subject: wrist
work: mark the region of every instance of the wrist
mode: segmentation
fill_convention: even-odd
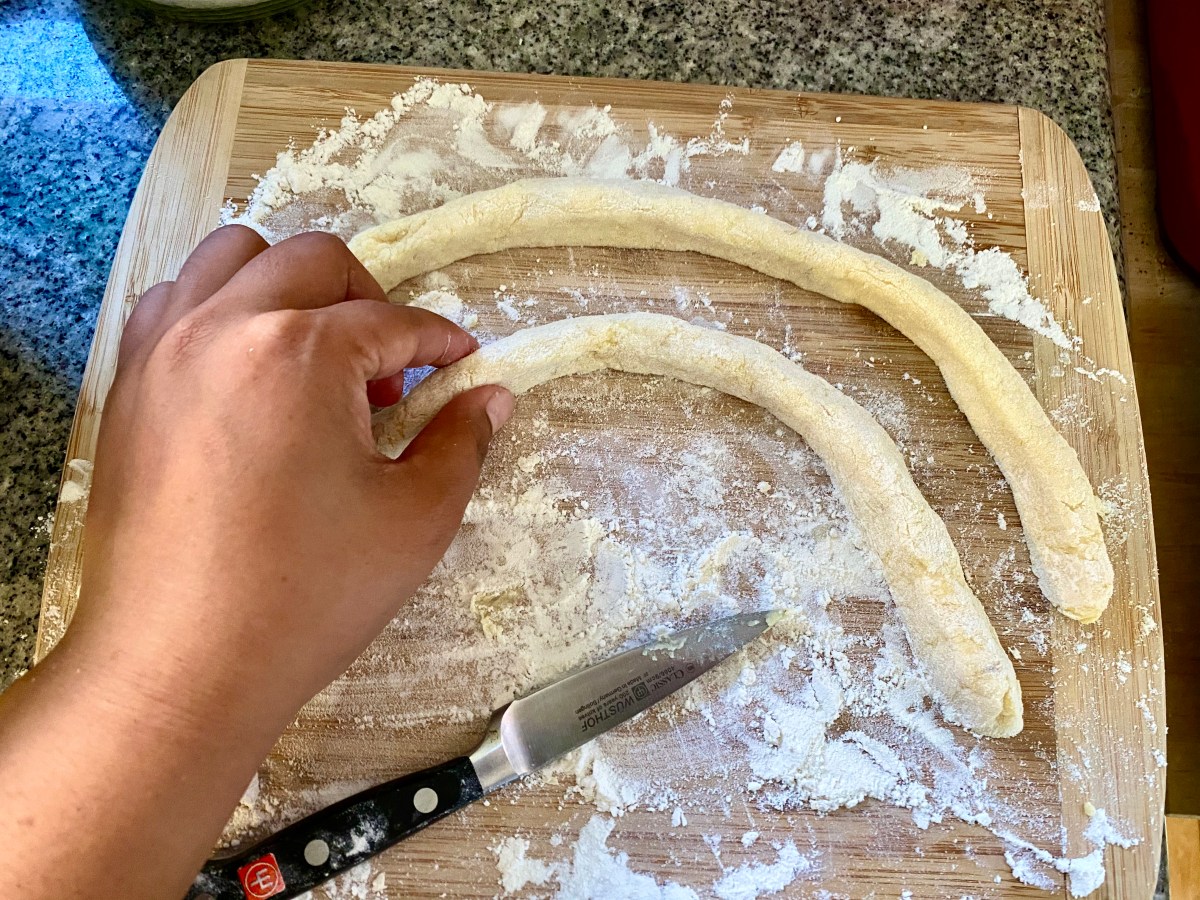
[[[237,799],[286,722],[244,702],[215,678],[182,678],[190,667],[186,656],[165,654],[138,631],[97,628],[97,616],[75,621],[56,649],[2,696],[0,743],[0,837],[13,864],[0,878],[0,893],[9,896],[92,896],[96,874],[103,873],[110,895],[125,897],[181,896],[216,841]],[[160,866],[112,866],[112,860],[127,857],[131,843]]]
[[[246,671],[215,656],[206,656],[203,642],[181,641],[131,625],[79,617],[45,663],[58,679],[63,679],[92,717],[103,721],[107,729],[130,728],[159,746],[179,746],[232,754],[256,766],[294,716],[297,709],[247,688],[253,681]]]

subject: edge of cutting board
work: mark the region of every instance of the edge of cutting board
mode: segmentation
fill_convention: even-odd
[[[1105,849],[1108,895],[1151,897],[1159,874],[1166,786],[1165,777],[1147,778],[1147,790],[1120,792],[1105,784],[1105,772],[1143,778],[1159,771],[1155,751],[1165,756],[1165,701],[1160,601],[1149,483],[1128,334],[1111,245],[1102,214],[1075,199],[1095,194],[1078,149],[1059,125],[1038,111],[1021,107],[1019,117],[1029,273],[1032,291],[1060,321],[1072,321],[1097,366],[1126,374],[1130,400],[1120,403],[1115,392],[1087,392],[1084,373],[1068,369],[1061,378],[1038,378],[1035,391],[1044,409],[1054,409],[1065,394],[1089,393],[1094,400],[1108,402],[1110,416],[1100,429],[1071,420],[1056,426],[1079,455],[1095,484],[1123,477],[1145,505],[1146,515],[1132,524],[1126,542],[1109,548],[1116,576],[1114,598],[1098,625],[1086,627],[1063,616],[1053,617],[1056,660],[1066,674],[1055,682],[1059,765],[1082,773],[1080,778],[1060,778],[1064,824],[1068,827],[1067,854],[1078,857],[1092,850],[1081,834],[1088,823],[1083,804],[1092,802],[1125,821],[1149,823],[1142,844],[1128,850]],[[1136,680],[1146,711],[1130,710],[1127,695],[1100,664],[1115,657],[1117,647],[1140,647],[1147,668],[1136,666],[1130,676]],[[1057,362],[1057,349],[1048,341],[1037,341],[1034,349],[1037,371],[1047,371]],[[1106,766],[1089,765],[1085,753],[1103,753]],[[1157,626],[1146,635],[1142,616],[1148,612]],[[1071,648],[1085,640],[1084,653],[1069,652],[1062,662],[1063,648]],[[1141,748],[1138,760],[1126,757],[1127,747]],[[1078,297],[1093,299],[1085,305],[1073,302]],[[1058,702],[1066,694],[1071,704]]]
[[[1112,400],[1111,418],[1100,432],[1075,425],[1058,426],[1094,476],[1124,477],[1145,502],[1146,516],[1133,524],[1127,541],[1112,550],[1118,589],[1113,603],[1082,654],[1072,653],[1054,690],[1072,697],[1070,716],[1056,712],[1060,765],[1078,763],[1076,747],[1100,748],[1105,764],[1091,769],[1080,765],[1083,779],[1061,779],[1063,820],[1073,837],[1066,850],[1072,855],[1086,854],[1084,801],[1098,801],[1122,820],[1147,823],[1142,843],[1129,850],[1106,849],[1107,880],[1096,896],[1149,896],[1157,878],[1165,787],[1154,756],[1165,751],[1161,628],[1144,635],[1142,614],[1161,624],[1148,484],[1129,345],[1111,248],[1101,212],[1083,208],[1072,198],[1094,194],[1077,150],[1062,129],[1038,111],[1009,106],[1019,128],[1030,273],[1034,290],[1061,320],[1073,320],[1096,364],[1126,374],[1131,402]],[[216,225],[224,195],[247,71],[262,66],[320,69],[345,86],[348,105],[353,100],[355,76],[385,71],[400,80],[416,77],[511,79],[600,90],[606,85],[636,86],[710,104],[732,94],[745,101],[788,93],[802,118],[832,106],[868,115],[876,98],[607,79],[573,78],[339,63],[237,59],[214,64],[195,81],[172,112],[152,152],[136,192],[114,258],[80,392],[55,511],[34,658],[41,660],[63,632],[76,604],[81,567],[83,518],[103,404],[112,380],[122,329],[140,293],[152,284],[174,276],[183,260],[181,248],[191,248]],[[1118,646],[1136,646],[1146,664],[1132,672],[1147,703],[1143,718],[1104,676],[1100,662]],[[966,129],[987,114],[994,120],[998,105],[889,98],[890,109],[905,105]],[[1067,388],[1096,396],[1080,375],[1070,372],[1061,379],[1038,378],[1036,392],[1044,407],[1052,408]],[[1147,786],[1134,792],[1112,792],[1103,779],[1115,771],[1147,778]],[[1077,623],[1055,616],[1055,645],[1070,648],[1083,633]],[[1055,364],[1055,347],[1040,339],[1035,350],[1039,371]],[[205,135],[199,147],[173,140],[180,132]],[[154,242],[133,237],[144,232],[159,236]],[[1082,307],[1072,301],[1080,296],[1094,298]],[[1066,185],[1070,190],[1046,190],[1050,185]]]
[[[218,223],[248,59],[223,61],[208,68],[187,90],[166,121],[147,162],[124,224],[101,305],[75,411],[52,528],[35,649],[35,663],[44,658],[65,629],[77,604],[81,573],[83,520],[104,403],[112,381],[124,326],[141,293],[156,282],[175,277],[183,261],[174,247],[193,247]],[[198,154],[194,145],[173,140],[177,133],[196,131],[188,126],[194,122],[212,122],[210,127],[198,131],[207,137]],[[138,238],[146,225],[159,238],[151,241]]]

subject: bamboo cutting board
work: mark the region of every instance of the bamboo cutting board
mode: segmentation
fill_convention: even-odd
[[[1078,453],[1094,485],[1118,485],[1124,512],[1122,528],[1105,528],[1116,573],[1116,596],[1098,626],[1085,627],[1053,615],[1048,646],[1014,661],[1026,696],[1026,730],[1015,739],[992,743],[1000,770],[993,788],[1020,793],[1038,816],[1063,824],[1069,837],[1059,854],[1084,856],[1085,803],[1104,808],[1138,844],[1104,851],[1109,880],[1095,896],[1149,897],[1157,875],[1165,779],[1162,653],[1154,547],[1140,425],[1125,323],[1107,233],[1078,153],[1062,131],[1038,112],[1010,107],[629,82],[242,59],[211,67],[179,102],[151,155],[116,255],[79,401],[55,520],[38,639],[39,659],[62,634],[78,596],[81,527],[96,436],[124,322],[141,291],[173,276],[192,247],[215,225],[224,200],[243,201],[291,138],[304,147],[321,127],[336,127],[347,106],[370,116],[421,74],[466,81],[490,101],[539,100],[546,108],[604,106],[635,131],[651,121],[679,135],[704,135],[722,99],[734,100],[724,128],[730,141],[747,136],[760,174],[789,141],[842,150],[846,157],[920,167],[947,164],[967,169],[986,186],[988,214],[965,214],[977,247],[1000,246],[1029,273],[1032,292],[1063,322],[1072,322],[1096,368],[1122,373],[1127,382],[1062,368],[1055,346],[1015,323],[986,315],[986,304],[934,270],[920,271],[965,305],[1031,384],[1045,409],[1082,413],[1059,417],[1058,427]],[[575,249],[575,259],[602,267],[614,279],[639,279],[651,298],[668,269],[711,291],[713,305],[736,311],[736,321],[760,323],[767,294],[780,299],[808,367],[835,382],[899,391],[901,372],[920,377],[930,397],[921,410],[922,437],[937,455],[937,472],[914,475],[963,552],[965,567],[1007,646],[1024,638],[1028,627],[994,601],[988,566],[1006,549],[1027,569],[1027,556],[1008,489],[993,504],[1012,524],[1003,531],[970,503],[997,474],[927,357],[873,316],[706,257]],[[786,895],[881,896],[1046,896],[1012,879],[999,840],[982,828],[951,821],[917,830],[908,811],[870,802],[822,816],[808,811],[759,816],[764,839],[802,833],[822,854],[821,878],[794,880]],[[364,663],[304,711],[265,764],[261,776],[275,793],[379,781],[471,749],[483,723],[452,723],[385,735],[346,725],[386,679]],[[493,896],[500,892],[490,845],[519,829],[536,840],[579,826],[581,810],[563,805],[562,786],[522,788],[518,804],[501,799],[453,817],[379,858],[380,892],[396,897]],[[686,850],[659,814],[635,810],[621,819],[613,840],[636,869],[703,889],[722,873],[713,856]],[[467,301],[483,298],[533,265],[534,255],[515,251],[458,263]],[[593,428],[652,434],[654,440],[687,440],[677,409],[667,405],[610,410]],[[723,863],[762,857],[741,847],[728,811],[689,808],[690,835],[724,834]],[[734,180],[740,199],[787,218],[767,184]],[[555,426],[570,416],[549,392],[529,396],[512,429],[519,435],[525,408],[541,410]],[[788,200],[819,210],[819,186],[792,190]],[[1039,610],[1045,602],[1028,578],[1021,599]],[[733,416],[739,403],[724,397],[711,409]],[[870,628],[870,615],[849,609],[846,621]],[[863,367],[867,350],[888,365]],[[1068,896],[1062,876],[1054,893]],[[485,321],[499,332],[503,317]]]

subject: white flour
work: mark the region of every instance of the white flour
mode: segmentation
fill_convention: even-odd
[[[695,890],[670,881],[663,883],[649,876],[630,872],[627,854],[613,852],[606,844],[614,828],[613,821],[595,815],[582,829],[571,861],[554,865],[526,857],[530,842],[520,838],[508,838],[496,847],[497,865],[502,875],[501,885],[506,894],[530,884],[544,884],[552,878],[558,882],[557,897],[573,900],[609,900],[615,898],[634,900],[700,900]],[[779,893],[788,887],[801,872],[810,872],[814,867],[813,860],[800,854],[793,841],[780,845],[775,863],[753,862],[729,869],[711,886],[711,893],[721,900],[747,900]]]
[[[977,252],[963,222],[950,216],[970,204],[977,214],[987,211],[984,197],[967,172],[948,167],[926,170],[897,169],[884,173],[877,163],[845,162],[839,158],[825,183],[823,222],[826,232],[842,240],[874,214],[871,232],[885,248],[895,244],[909,249],[911,263],[954,271],[967,289],[981,291],[991,313],[1017,321],[1068,351],[1079,343],[1067,335],[1047,308],[1031,296],[1026,278],[1010,255],[995,247]],[[847,206],[861,219],[848,223],[845,216]]]
[[[615,823],[610,819],[594,816],[582,829],[574,846],[573,858],[568,865],[558,867],[555,874],[559,884],[558,896],[575,900],[602,900],[619,897],[635,900],[698,900],[695,891],[672,882],[660,883],[651,876],[632,872],[628,865],[628,855],[623,852],[615,852],[606,845]]]
[[[774,863],[766,864],[759,862],[749,863],[727,872],[713,887],[714,894],[721,900],[752,900],[757,897],[779,893],[789,886],[801,872],[810,872],[814,865],[812,860],[801,855],[793,842],[789,841],[778,849],[778,860]]]
[[[804,172],[805,152],[801,141],[796,141],[787,145],[778,155],[771,167],[772,171],[779,173],[787,172],[800,173]]]
[[[538,885],[545,884],[554,872],[553,867],[540,860],[525,857],[530,847],[529,840],[519,837],[510,837],[502,840],[493,850],[497,857],[497,867],[502,874],[501,887],[507,893],[515,892],[529,884]]]
[[[700,389],[657,379],[596,375],[551,384],[527,397],[492,455],[461,532],[430,580],[356,666],[356,678],[373,679],[369,702],[339,681],[314,702],[328,714],[357,709],[344,725],[401,740],[450,723],[477,734],[492,709],[593,660],[667,630],[743,609],[786,609],[790,616],[732,661],[628,725],[595,741],[503,795],[517,803],[524,790],[557,791],[568,823],[548,841],[518,833],[487,845],[501,892],[560,897],[751,898],[819,885],[836,870],[822,815],[871,801],[908,812],[886,820],[882,836],[913,843],[952,819],[983,827],[1003,840],[1014,876],[1050,888],[1064,872],[1079,895],[1103,881],[1103,846],[1124,841],[1099,810],[1087,835],[1097,850],[1079,859],[1064,859],[1058,821],[1042,815],[1058,798],[996,763],[1006,746],[942,726],[894,615],[880,571],[811,451],[767,415]],[[521,177],[577,174],[654,179],[718,197],[725,190],[718,167],[752,165],[751,142],[727,136],[733,102],[722,102],[708,135],[673,135],[649,122],[622,122],[609,107],[551,110],[539,103],[491,104],[465,86],[421,80],[369,120],[350,115],[306,149],[288,148],[237,217],[274,239],[313,226],[347,236],[364,227]],[[764,210],[880,252],[906,251],[900,262],[939,270],[981,296],[991,314],[1019,322],[1062,347],[1065,366],[1088,362],[1065,331],[1033,296],[1014,259],[996,248],[977,250],[961,214],[987,214],[986,196],[968,173],[953,169],[887,171],[796,140],[753,163],[782,177],[761,198]],[[580,267],[567,249],[486,294],[473,293],[471,269],[428,275],[407,298],[489,338],[563,315],[667,306],[686,319],[731,330],[751,322],[720,303],[722,286],[677,285],[658,301],[598,265]],[[1047,667],[1049,612],[1025,602],[1032,576],[1012,545],[1010,493],[989,461],[966,464],[990,479],[984,499],[946,501],[984,528],[1008,532],[1006,550],[964,549],[965,558],[994,577],[979,588],[1010,651],[1037,680]],[[915,473],[933,484],[940,463],[919,432],[923,410],[935,400],[917,376],[903,372],[904,393],[839,380],[898,440]],[[280,822],[362,787],[344,784],[323,792],[276,798],[267,785],[246,797],[230,829],[232,838]],[[638,871],[619,825],[630,814],[649,815],[686,850],[672,851],[676,875]],[[607,429],[609,416],[675,404],[689,421],[729,426],[697,429],[679,444],[657,444],[652,429]],[[740,835],[737,867],[721,863],[721,838],[688,824],[716,814]],[[346,876],[329,896],[371,896],[376,881],[369,868]],[[792,176],[824,187],[812,204],[779,185]],[[1052,771],[1054,748],[1029,737],[1030,764]],[[805,823],[812,846],[802,841],[771,838],[793,823]],[[768,340],[797,360],[789,323]],[[854,364],[884,370],[889,361],[854,350]],[[1137,677],[1127,662],[1114,661],[1114,678]],[[769,323],[786,321],[778,305],[765,315]],[[445,684],[471,686],[446,699]],[[1116,484],[1109,491],[1114,510],[1122,509]],[[1059,415],[1079,415],[1064,399]]]
[[[628,128],[617,124],[607,107],[563,110],[551,116],[539,102],[496,107],[465,86],[422,79],[374,116],[362,120],[349,110],[335,131],[322,131],[310,147],[298,150],[293,146],[278,155],[275,166],[263,176],[241,215],[227,208],[224,219],[253,226],[272,240],[312,227],[349,237],[364,227],[433,206],[464,193],[494,187],[522,176],[581,175],[606,178],[637,176],[675,185],[696,156],[747,155],[749,139],[729,140],[723,127],[733,103],[721,104],[710,135],[682,140],[648,123],[645,145],[636,146]]]

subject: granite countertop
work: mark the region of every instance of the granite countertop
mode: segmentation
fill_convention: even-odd
[[[3,148],[0,211],[5,225],[0,249],[0,689],[30,663],[52,512],[76,397],[112,255],[144,162],[172,105],[207,65],[229,57],[288,57],[684,81],[776,88],[1015,103],[1041,109],[1063,126],[1082,152],[1112,229],[1116,220],[1115,175],[1102,0],[948,0],[919,4],[801,0],[710,0],[703,4],[622,0],[315,0],[292,12],[257,23],[205,27],[164,20],[111,0],[7,0],[0,12],[0,140]]]

